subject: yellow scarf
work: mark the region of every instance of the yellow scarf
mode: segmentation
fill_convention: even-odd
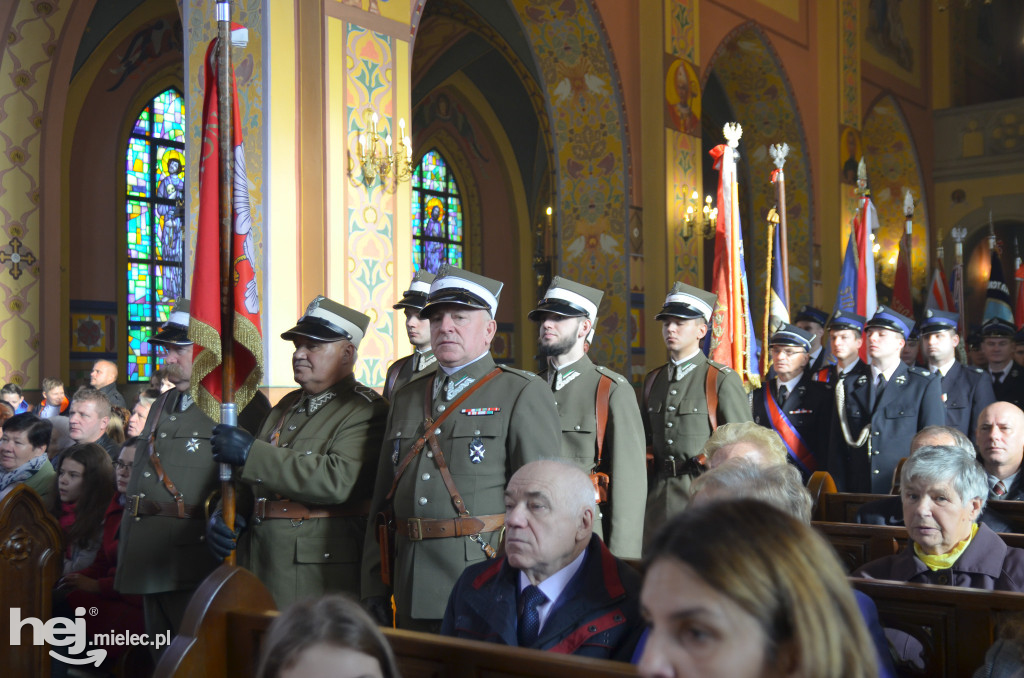
[[[964,540],[960,542],[952,549],[948,552],[943,554],[933,555],[925,553],[917,543],[914,543],[915,554],[930,570],[935,571],[943,569],[949,569],[963,553],[969,545],[978,530],[979,525],[975,522],[972,526],[971,534]]]

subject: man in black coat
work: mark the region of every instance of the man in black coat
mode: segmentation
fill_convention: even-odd
[[[831,418],[832,388],[829,384],[814,381],[811,374],[805,374],[813,334],[792,325],[783,323],[767,342],[775,373],[752,396],[752,414],[755,423],[776,430],[787,449],[790,461],[797,466],[806,481],[815,470],[825,470],[829,437],[828,429]]]
[[[813,374],[814,381],[834,384],[838,376],[843,377],[852,372],[870,376],[870,367],[860,359],[860,352],[863,342],[863,331],[866,318],[855,313],[837,309],[830,318],[826,326],[829,336],[829,345],[831,353],[836,363],[822,368]]]
[[[962,431],[970,439],[974,439],[977,420],[982,410],[995,401],[991,380],[980,368],[964,366],[956,360],[955,351],[961,339],[957,333],[958,314],[929,308],[920,324],[924,351],[930,372],[941,374],[942,396],[946,411],[946,424]]]
[[[644,628],[638,607],[641,575],[613,555],[592,531],[595,512],[594,488],[587,474],[568,461],[535,461],[522,467],[511,477],[505,493],[506,519],[505,557],[468,566],[453,588],[442,623],[441,634],[561,653],[628,661]]]
[[[984,409],[979,417],[977,429],[977,450],[986,474],[990,489],[989,499],[1006,500],[1024,500],[1024,487],[1021,482],[1021,467],[1024,460],[1024,411],[1011,403],[1003,402],[996,402]]]
[[[826,312],[808,305],[804,305],[799,310],[794,319],[793,324],[812,335],[811,347],[809,351],[809,359],[806,370],[813,375],[827,365],[828,352],[824,347],[822,341],[828,316]]]
[[[912,320],[887,307],[879,306],[875,314],[865,325],[868,353],[872,362],[870,376],[849,374],[835,384],[836,409],[833,416],[828,468],[840,491],[886,493],[890,491],[896,466],[908,453],[913,436],[925,426],[945,424],[945,412],[941,397],[941,382],[926,370],[906,366],[900,359],[900,352],[911,329]]]

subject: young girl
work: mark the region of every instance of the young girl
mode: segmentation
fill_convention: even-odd
[[[105,512],[115,491],[114,471],[110,456],[102,446],[92,443],[75,445],[64,452],[55,482],[55,490],[51,496],[51,511],[57,518],[64,536],[65,550],[64,574],[80,570],[90,565],[95,558],[101,542]]]

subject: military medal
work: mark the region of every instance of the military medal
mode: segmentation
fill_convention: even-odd
[[[482,462],[486,451],[482,441],[479,437],[475,437],[469,444],[469,458],[472,463],[477,464]]]
[[[393,451],[391,457],[392,463],[397,466],[399,460],[400,444],[400,439],[395,439],[393,446]]]
[[[559,390],[579,376],[581,373],[575,370],[570,370],[564,373],[558,372],[556,378],[554,387],[557,392]]]
[[[191,438],[186,444],[186,451],[189,453],[194,453],[198,451],[199,447],[199,440],[195,438]]]

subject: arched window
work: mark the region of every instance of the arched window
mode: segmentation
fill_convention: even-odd
[[[447,163],[437,150],[431,150],[423,156],[414,173],[412,181],[413,190],[412,203],[413,246],[412,251],[414,271],[424,268],[435,274],[444,262],[463,268],[464,236],[462,205],[455,179]]]
[[[151,100],[137,118],[129,139],[126,153],[127,277],[127,326],[128,332],[127,375],[128,381],[148,381],[158,364],[155,354],[146,340],[167,318],[177,297],[185,296],[183,260],[184,185],[185,171],[184,103],[181,93],[172,88],[164,91]]]

